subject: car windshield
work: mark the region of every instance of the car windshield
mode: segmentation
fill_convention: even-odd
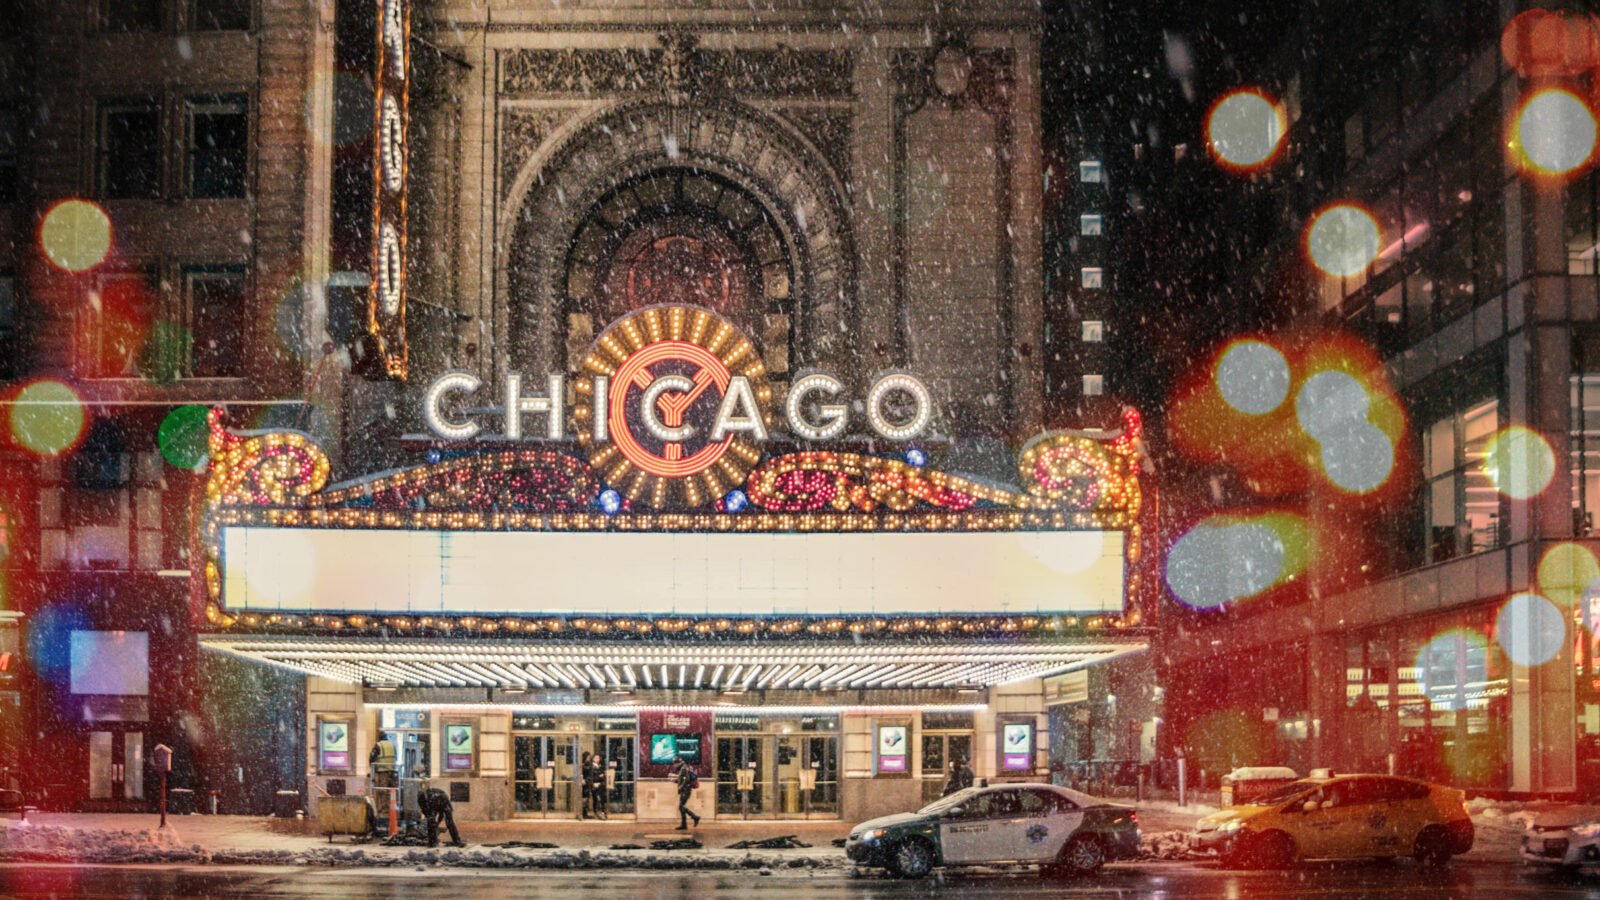
[[[967,788],[941,798],[929,804],[918,810],[918,814],[939,814],[963,802],[979,792],[979,788]]]
[[[1323,782],[1303,779],[1282,786],[1262,795],[1251,801],[1251,805],[1270,805],[1289,800],[1302,793],[1318,786]]]

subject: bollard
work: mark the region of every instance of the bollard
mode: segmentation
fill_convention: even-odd
[[[1180,808],[1187,806],[1186,777],[1186,759],[1180,756],[1177,760],[1178,804]]]
[[[388,808],[388,834],[391,838],[399,833],[398,818],[398,787],[385,788],[389,795]]]

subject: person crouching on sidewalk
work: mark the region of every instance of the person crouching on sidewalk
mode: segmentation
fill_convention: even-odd
[[[437,847],[439,842],[439,823],[442,818],[451,837],[451,845],[457,847],[465,846],[453,820],[453,806],[447,793],[437,788],[428,787],[420,792],[418,798],[418,808],[426,819],[428,847]]]

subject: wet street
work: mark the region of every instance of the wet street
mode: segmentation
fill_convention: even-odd
[[[1409,863],[1374,863],[1308,865],[1286,872],[1237,872],[1194,863],[1148,863],[1110,866],[1098,877],[1081,881],[1045,882],[1032,873],[966,872],[913,881],[836,873],[785,872],[673,873],[635,871],[566,873],[431,869],[427,870],[186,867],[82,867],[49,865],[0,867],[0,894],[18,898],[75,897],[176,897],[471,898],[535,898],[606,897],[621,900],[676,897],[816,898],[983,897],[1097,897],[1248,898],[1297,897],[1360,898],[1383,897],[1600,897],[1600,878],[1528,876],[1519,866],[1503,863],[1458,863],[1441,872],[1423,870]]]

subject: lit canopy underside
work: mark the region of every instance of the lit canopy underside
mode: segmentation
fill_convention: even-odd
[[[202,647],[295,671],[354,684],[435,687],[546,689],[596,689],[836,690],[982,687],[1051,675],[1143,651],[1147,645],[1138,642],[890,643],[880,646],[834,643],[636,645],[611,642],[572,642],[550,647],[522,642],[360,639],[238,634],[202,635]]]

